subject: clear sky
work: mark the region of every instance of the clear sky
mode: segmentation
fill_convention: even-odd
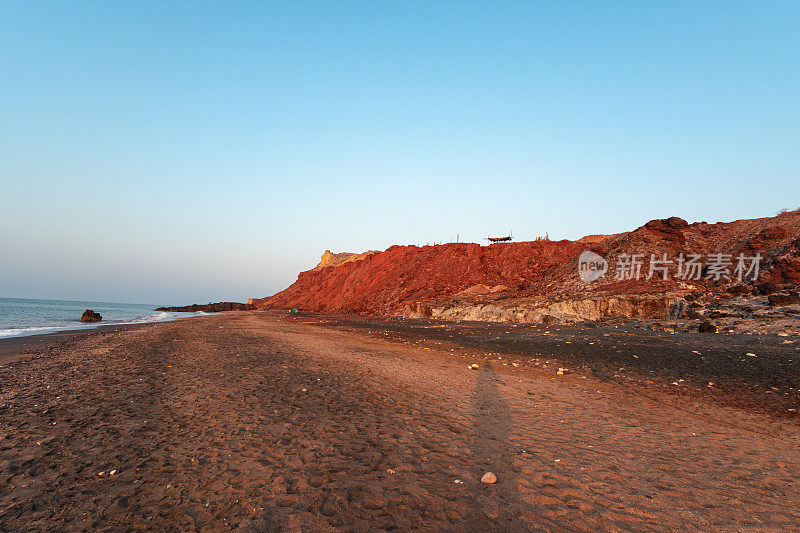
[[[800,2],[647,2],[482,2],[405,0],[350,2],[75,2],[0,2],[0,296],[183,304],[269,295],[293,282],[298,271],[313,267],[322,251],[361,251],[403,244],[479,239],[513,230],[515,238],[568,238],[633,229],[650,219],[674,216],[711,222],[766,216],[800,204]]]

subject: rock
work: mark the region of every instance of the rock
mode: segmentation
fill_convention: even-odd
[[[750,288],[742,284],[738,284],[728,288],[727,291],[730,294],[738,295],[750,293]]]
[[[684,313],[687,308],[687,302],[682,299],[676,299],[670,304],[668,314],[666,318],[679,319],[684,318]]]
[[[696,319],[701,318],[702,315],[692,307],[690,307],[685,310],[685,316],[690,319]]]
[[[784,226],[778,225],[776,226],[768,227],[759,232],[759,233],[748,242],[748,249],[756,251],[757,250],[762,250],[767,247],[772,243],[785,239],[788,235],[787,229]]]
[[[428,305],[422,302],[415,302],[412,307],[409,317],[414,318],[428,318],[432,316],[432,308]]]
[[[375,510],[379,510],[384,508],[387,504],[386,500],[382,498],[378,497],[370,498],[364,500],[363,504],[366,509]]]
[[[720,311],[714,310],[707,313],[708,318],[713,319],[728,318],[732,316],[731,314],[722,312]]]
[[[787,294],[770,294],[768,298],[770,305],[775,306],[784,306],[796,304],[800,304],[800,293],[794,291]]]
[[[455,296],[468,296],[489,293],[493,290],[488,285],[482,284],[476,284],[468,288],[456,293]]]
[[[761,284],[756,287],[756,292],[762,295],[766,295],[774,293],[778,291],[778,287],[776,283],[768,281]]]
[[[200,311],[207,312],[247,311],[248,310],[254,310],[255,306],[249,303],[245,304],[237,302],[223,302],[211,303],[205,304],[194,304],[187,306],[159,307],[155,309],[156,311],[173,312],[196,312]]]
[[[92,310],[87,309],[81,316],[81,322],[85,322],[90,323],[99,322],[102,320],[102,316]]]
[[[468,366],[468,369],[474,370],[478,370],[479,369],[479,365],[477,364],[472,364]]]
[[[325,250],[322,255],[319,263],[313,270],[317,271],[329,267],[336,267],[349,262],[358,261],[378,252],[373,250],[362,253],[353,253],[347,252],[337,253],[333,253],[329,250]]]
[[[682,244],[686,242],[683,231],[690,226],[686,220],[676,217],[671,217],[666,219],[658,219],[647,222],[644,226],[644,228],[662,240],[669,243]]]
[[[697,330],[701,333],[717,333],[717,327],[710,321],[707,320],[700,323]]]
[[[496,475],[491,472],[487,472],[482,476],[481,481],[482,483],[493,484],[497,482],[497,479]]]

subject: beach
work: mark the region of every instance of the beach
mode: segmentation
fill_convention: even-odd
[[[271,312],[236,312],[184,320],[0,341],[0,530],[360,531],[429,529],[455,531],[514,530],[798,530],[800,424],[797,417],[798,350],[787,338],[775,336],[676,334],[640,330],[621,324],[592,328],[439,322]],[[486,471],[497,475],[494,485],[480,482]]]

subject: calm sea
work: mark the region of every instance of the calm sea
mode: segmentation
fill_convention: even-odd
[[[6,337],[47,333],[64,330],[90,329],[100,325],[170,321],[177,318],[197,316],[205,313],[188,313],[158,312],[154,311],[155,305],[115,303],[5,298],[0,298],[0,339]],[[86,309],[91,309],[101,314],[103,319],[100,323],[86,324],[80,322],[80,317]]]

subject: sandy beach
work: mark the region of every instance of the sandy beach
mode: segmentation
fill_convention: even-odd
[[[558,329],[311,315],[291,316],[265,312],[235,313],[182,321],[12,340],[0,343],[0,530],[349,531],[410,530],[487,531],[705,530],[799,530],[800,425],[797,418],[798,351],[781,337],[670,335],[615,327]],[[479,482],[489,470],[498,476],[495,485]]]

